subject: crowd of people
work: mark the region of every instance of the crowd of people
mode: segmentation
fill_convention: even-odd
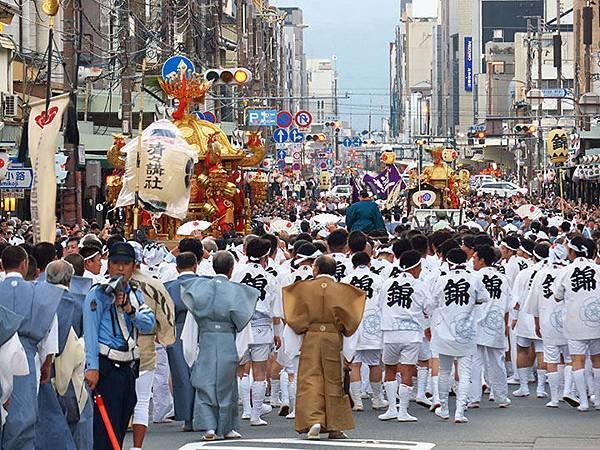
[[[256,217],[252,235],[215,237],[198,235],[181,239],[173,249],[146,239],[128,240],[112,228],[95,225],[57,229],[57,243],[31,243],[29,224],[15,220],[0,222],[0,384],[2,449],[120,449],[129,426],[133,431],[133,450],[142,449],[149,422],[182,421],[182,432],[199,431],[205,440],[239,439],[239,418],[255,427],[268,426],[268,415],[276,413],[295,422],[295,430],[312,440],[327,432],[330,439],[345,439],[344,431],[354,427],[353,416],[368,408],[380,410],[379,421],[416,422],[411,403],[428,408],[443,421],[451,419],[449,396],[456,395],[452,421],[465,424],[468,410],[482,407],[483,395],[500,408],[510,408],[512,397],[548,397],[547,408],[571,406],[580,411],[600,410],[600,303],[599,208],[551,200],[538,200],[536,219],[517,215],[518,208],[532,200],[474,197],[464,206],[465,220],[459,226],[441,221],[429,232],[411,228],[411,217],[400,214],[382,215],[365,193],[359,203],[342,210],[328,223],[314,221],[316,214],[329,210],[316,200],[292,201],[265,207]],[[266,232],[273,217],[292,221],[294,233]]]

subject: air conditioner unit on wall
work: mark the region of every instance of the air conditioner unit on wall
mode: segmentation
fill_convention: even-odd
[[[2,118],[13,118],[17,116],[18,100],[18,96],[15,94],[6,93],[2,93],[1,97],[2,101]]]

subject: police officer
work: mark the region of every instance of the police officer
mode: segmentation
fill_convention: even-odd
[[[86,381],[91,390],[103,397],[110,420],[116,436],[122,446],[128,424],[136,403],[135,381],[138,375],[139,353],[137,342],[138,331],[142,333],[151,333],[155,326],[155,319],[152,310],[144,304],[142,293],[129,281],[135,269],[135,251],[131,245],[123,242],[113,243],[109,249],[108,264],[109,281],[94,286],[87,295],[84,304],[83,321],[86,357]],[[94,414],[94,449],[113,449],[97,407]]]

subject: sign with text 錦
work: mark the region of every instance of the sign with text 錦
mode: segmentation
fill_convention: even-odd
[[[277,126],[277,115],[278,111],[275,109],[247,109],[247,126]]]
[[[465,91],[469,92],[473,92],[473,41],[471,36],[465,36],[464,39],[464,87]]]

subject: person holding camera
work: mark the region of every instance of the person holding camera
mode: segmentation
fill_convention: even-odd
[[[122,447],[128,424],[136,403],[135,383],[139,370],[138,332],[146,334],[151,333],[155,326],[155,318],[151,309],[144,303],[142,294],[130,280],[135,268],[135,251],[129,243],[118,242],[109,247],[108,264],[109,281],[94,286],[86,297],[83,309],[83,321],[86,357],[86,381],[93,392],[102,396],[113,429],[118,441]],[[94,450],[113,448],[100,413],[96,407],[94,415]]]

